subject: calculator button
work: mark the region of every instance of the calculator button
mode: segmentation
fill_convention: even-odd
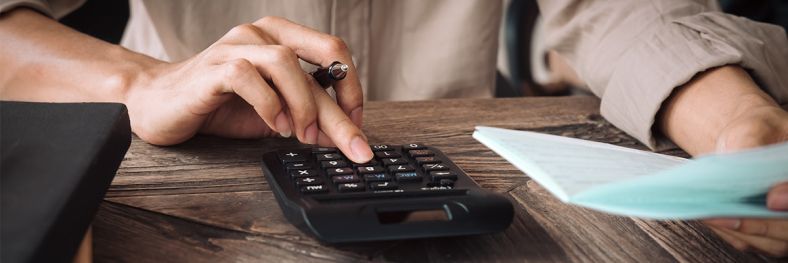
[[[390,181],[391,177],[388,175],[384,173],[377,173],[373,174],[365,174],[364,177],[365,181],[370,182],[389,181]]]
[[[417,164],[421,165],[425,164],[434,163],[440,163],[440,160],[436,158],[431,156],[432,157],[416,157],[415,159]]]
[[[364,191],[366,186],[362,183],[344,183],[338,185],[338,191],[341,192],[349,192]]]
[[[399,186],[395,183],[391,182],[375,182],[368,184],[370,185],[370,189],[375,190],[391,190],[399,188],[397,187]]]
[[[405,151],[421,149],[425,148],[426,147],[422,145],[417,143],[413,143],[409,144],[406,144],[402,146],[403,150]]]
[[[439,185],[441,186],[448,187],[453,187],[454,185],[454,180],[448,179],[443,179],[439,181]]]
[[[432,151],[428,150],[424,149],[426,150],[412,150],[408,151],[408,153],[410,156],[415,158],[418,157],[432,156],[434,155]]]
[[[355,167],[371,166],[375,166],[379,165],[379,162],[377,160],[373,159],[368,162],[364,163],[352,163],[352,166]]]
[[[328,176],[342,175],[347,174],[352,174],[353,172],[354,171],[350,168],[330,168],[332,169],[327,169],[327,172]]]
[[[380,152],[375,152],[375,156],[378,158],[395,158],[400,157],[402,156],[398,153],[394,151],[378,151]]]
[[[385,158],[381,160],[382,162],[385,166],[402,164],[406,164],[408,162],[403,158]]]
[[[408,182],[421,181],[423,177],[419,176],[416,172],[403,172],[399,173],[396,173],[395,176],[396,180],[400,182]]]
[[[305,186],[301,187],[301,192],[309,194],[310,193],[318,193],[327,192],[328,190],[328,188],[324,185],[311,185],[309,186]]]
[[[383,144],[379,144],[381,145],[371,145],[371,149],[376,152],[379,151],[387,151],[395,149],[392,147],[394,146]]]
[[[311,167],[311,165],[307,163],[288,163],[286,167],[288,171],[289,170],[293,170],[302,169],[300,170],[306,169],[310,169]]]
[[[349,175],[339,175],[331,177],[332,181],[336,184],[349,183],[356,183],[360,181],[360,180],[357,176],[352,174],[347,174]]]
[[[316,157],[318,161],[325,161],[334,160],[338,160],[342,158],[340,154],[336,153],[326,153],[322,154],[317,154]]]
[[[297,169],[299,170],[294,170],[290,172],[290,175],[294,178],[306,177],[310,177],[317,176],[318,174],[316,170],[308,169]]]
[[[449,168],[444,165],[444,164],[439,163],[436,163],[432,164],[426,164],[422,166],[424,170],[425,171],[427,172],[441,170],[446,170]]]
[[[306,161],[306,157],[302,153],[294,151],[284,151],[279,153],[279,157],[280,159],[283,163],[298,162],[304,162]]]
[[[312,148],[312,153],[316,153],[314,154],[321,153],[335,153],[337,152],[337,148],[329,147],[315,147],[317,148]]]
[[[401,165],[396,165],[388,166],[388,170],[393,173],[398,172],[411,172],[415,170],[415,168],[411,165],[407,164],[403,164]]]
[[[335,160],[331,161],[322,161],[321,163],[321,167],[324,168],[332,168],[347,167],[347,163],[344,161],[338,160]]]
[[[321,179],[317,177],[304,177],[300,178],[297,178],[296,181],[296,185],[298,186],[315,185],[319,185],[323,183]]]
[[[437,182],[441,181],[445,179],[456,180],[458,176],[450,171],[433,171],[429,173],[431,178],[432,178],[432,181]]]
[[[362,174],[371,173],[380,173],[384,172],[384,169],[382,167],[378,166],[367,166],[363,167],[357,167],[358,172]]]

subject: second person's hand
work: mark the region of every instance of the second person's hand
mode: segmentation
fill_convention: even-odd
[[[132,117],[132,128],[139,137],[152,144],[167,145],[180,143],[199,133],[238,138],[257,138],[280,134],[286,138],[293,134],[302,142],[310,144],[335,145],[354,162],[367,162],[372,156],[366,138],[360,129],[363,99],[361,87],[347,47],[340,39],[276,17],[265,17],[253,23],[236,26],[214,44],[193,57],[178,63],[160,63],[142,72],[132,80],[126,93],[126,102]],[[328,66],[334,61],[346,62],[351,68],[346,78],[333,84],[338,97],[336,102],[307,74],[300,68],[299,59],[321,66]]]

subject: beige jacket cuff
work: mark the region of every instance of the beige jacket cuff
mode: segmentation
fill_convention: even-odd
[[[625,51],[616,64],[602,97],[601,114],[615,125],[653,149],[661,149],[675,147],[666,139],[654,131],[654,123],[661,106],[675,88],[684,84],[698,73],[714,67],[731,64],[737,64],[749,70],[761,87],[781,104],[785,104],[788,100],[788,43],[784,30],[779,27],[717,12],[708,12],[676,19],[657,30],[652,36],[641,39]]]
[[[71,12],[75,10],[85,2],[85,0],[9,0],[0,0],[0,14],[4,13],[19,7],[25,7],[33,9],[55,19],[59,19]]]

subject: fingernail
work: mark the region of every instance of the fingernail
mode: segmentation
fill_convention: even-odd
[[[357,108],[351,111],[350,114],[351,121],[356,124],[360,129],[362,122],[363,115],[363,111],[362,107],[357,107]]]
[[[315,144],[317,143],[318,131],[317,122],[314,122],[305,129],[305,143],[310,144]]]
[[[780,193],[772,194],[768,196],[767,205],[768,208],[772,210],[776,210],[781,211],[788,210],[788,192],[782,192]]]
[[[702,221],[705,223],[711,225],[728,229],[733,230],[738,230],[741,225],[741,220],[737,219],[709,219]]]
[[[367,142],[360,136],[356,136],[351,140],[350,144],[350,148],[354,157],[356,162],[361,163],[369,161],[372,157],[372,153],[370,148]]]
[[[292,134],[292,130],[291,130],[288,118],[285,112],[283,111],[279,113],[275,119],[275,123],[276,129],[282,137],[287,138],[289,138]]]

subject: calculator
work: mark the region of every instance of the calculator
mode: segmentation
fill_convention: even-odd
[[[513,217],[513,207],[509,200],[501,195],[481,188],[469,176],[438,149],[415,143],[402,145],[370,145],[375,157],[367,163],[353,163],[335,148],[318,147],[287,149],[264,153],[262,159],[262,169],[281,209],[288,220],[302,231],[310,234],[325,243],[338,243],[482,234],[502,231],[510,225]]]

